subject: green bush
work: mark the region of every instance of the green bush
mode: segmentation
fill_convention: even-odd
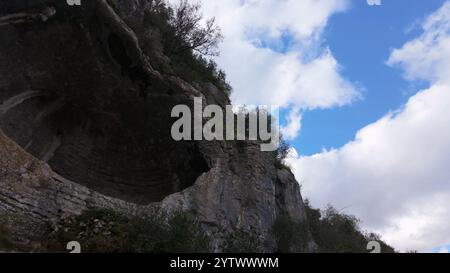
[[[230,95],[232,91],[232,87],[227,81],[225,72],[222,70],[218,70],[217,65],[213,60],[207,60],[201,56],[195,55],[189,51],[173,55],[171,55],[172,67],[175,74],[179,76],[186,81],[191,83],[195,82],[200,83],[205,82],[209,82],[213,84],[228,95]]]
[[[305,205],[307,216],[309,229],[315,242],[317,243],[319,252],[328,253],[368,253],[367,244],[371,241],[377,241],[381,244],[382,252],[385,253],[391,253],[396,251],[380,239],[378,235],[371,233],[368,234],[360,230],[359,221],[356,217],[342,213],[330,206],[323,211],[312,208],[307,199]]]
[[[153,1],[152,7],[146,11],[146,15],[144,21],[144,28],[158,29],[160,42],[155,41],[150,37],[143,37],[143,41],[148,40],[144,49],[147,55],[152,56],[157,44],[161,44],[162,50],[170,59],[170,67],[173,73],[189,83],[198,83],[209,82],[213,84],[218,88],[229,95],[233,89],[227,81],[225,72],[219,69],[214,61],[210,59],[208,60],[200,54],[191,49],[181,50],[173,50],[173,45],[179,45],[187,43],[177,34],[176,27],[169,23],[174,20],[175,15],[173,9],[163,0]],[[163,64],[158,64],[157,60],[151,60],[152,63],[163,69],[165,73],[168,73]],[[141,33],[146,33],[143,29]]]
[[[239,229],[228,234],[225,239],[221,250],[225,253],[259,253],[263,252],[263,243],[261,239],[256,235]]]
[[[302,252],[306,249],[309,240],[308,235],[308,230],[306,224],[292,220],[289,216],[281,216],[276,220],[272,229],[277,245],[277,252],[283,253]]]
[[[291,170],[290,166],[286,163],[286,160],[289,154],[290,148],[291,148],[288,142],[280,135],[279,141],[279,145],[277,149],[274,153],[275,159],[275,166],[279,169],[284,169]]]
[[[115,253],[119,252],[132,253],[164,253],[209,252],[209,240],[200,227],[197,221],[190,215],[186,213],[176,213],[170,216],[155,213],[152,217],[143,218],[135,216],[131,217],[108,210],[91,210],[79,216],[62,221],[58,226],[58,230],[53,235],[49,247],[51,251],[65,251],[65,245],[71,241],[78,241],[81,245],[83,252],[88,252]]]
[[[394,249],[381,240],[378,234],[362,232],[359,226],[359,221],[356,217],[342,213],[330,206],[323,211],[311,207],[307,199],[305,205],[307,219],[306,223],[294,221],[286,216],[282,216],[277,219],[272,229],[278,248],[278,252],[284,253],[308,251],[308,242],[312,239],[317,245],[317,251],[321,253],[369,253],[367,246],[370,241],[376,241],[380,243],[382,253],[395,253]]]

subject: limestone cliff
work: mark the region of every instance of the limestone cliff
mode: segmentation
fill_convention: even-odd
[[[170,69],[161,69],[172,61],[156,46],[146,46],[158,39],[158,30],[147,26],[148,15],[144,12],[152,0],[107,1],[103,0],[82,1],[81,7],[71,7],[61,0],[0,0],[0,159],[0,221],[12,228],[18,239],[31,242],[38,241],[35,237],[45,236],[47,224],[91,208],[107,208],[133,214],[147,214],[156,209],[189,211],[197,217],[206,231],[214,238],[212,251],[220,251],[220,236],[239,228],[265,239],[265,251],[275,251],[271,230],[276,218],[286,216],[301,222],[306,221],[305,210],[297,181],[289,170],[277,168],[272,154],[260,152],[259,145],[249,142],[174,142],[170,136],[171,123],[170,110],[177,104],[191,105],[193,96],[202,96],[207,104],[230,105],[228,95],[209,82],[188,83]],[[314,243],[309,241],[309,250],[314,249]]]

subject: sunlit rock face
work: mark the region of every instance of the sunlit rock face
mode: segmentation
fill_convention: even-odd
[[[271,231],[274,221],[284,214],[298,221],[306,221],[305,212],[298,184],[290,171],[276,168],[274,154],[261,152],[258,143],[242,142],[173,141],[170,132],[174,120],[171,116],[172,107],[179,104],[192,105],[194,97],[202,96],[207,104],[228,105],[230,101],[227,95],[208,83],[188,84],[175,74],[155,68],[172,61],[157,47],[144,47],[150,37],[158,39],[158,30],[143,25],[146,20],[144,11],[151,0],[119,0],[114,8],[103,0],[82,1],[82,7],[69,7],[63,0],[9,1],[0,0],[0,126],[4,143],[13,147],[12,159],[21,153],[29,160],[13,165],[1,160],[0,193],[0,214],[24,215],[26,219],[42,221],[52,220],[66,214],[75,214],[88,208],[99,207],[143,213],[155,207],[170,211],[182,210],[189,211],[198,217],[206,232],[214,236],[212,251],[219,251],[223,235],[238,229],[253,233],[265,240],[265,251],[273,251],[275,247]],[[14,197],[17,172],[35,172],[28,167],[31,161],[44,168],[45,174],[38,173],[41,186],[28,183],[23,184],[25,194]],[[1,157],[8,157],[10,153],[3,150]],[[308,246],[314,248],[312,241]]]

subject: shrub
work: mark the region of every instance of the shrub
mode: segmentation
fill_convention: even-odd
[[[277,252],[283,253],[300,252],[304,251],[306,249],[309,238],[308,234],[308,230],[306,224],[301,222],[294,221],[290,217],[286,216],[280,216],[275,222],[272,229],[276,241],[277,247]]]
[[[162,214],[156,213],[150,217],[143,218],[134,216],[128,216],[115,212],[107,210],[92,210],[86,212],[79,216],[62,221],[53,235],[49,248],[53,251],[65,251],[65,244],[70,241],[77,241],[81,244],[83,252],[102,252],[113,253],[117,252],[138,253],[162,253],[173,252],[177,253],[192,252],[209,252],[209,240],[200,227],[197,221],[190,215],[186,213],[176,213],[170,216]]]
[[[260,237],[254,234],[239,229],[228,234],[225,239],[223,244],[222,249],[224,253],[259,253],[263,252],[263,243]]]
[[[368,253],[367,246],[370,241],[377,241],[381,244],[382,252],[390,253],[396,251],[381,240],[378,235],[372,233],[368,234],[360,230],[359,221],[356,217],[342,213],[330,206],[323,211],[312,208],[306,199],[305,204],[309,229],[315,242],[317,243],[319,252],[332,253]]]
[[[288,142],[284,139],[282,135],[280,135],[279,144],[278,148],[277,149],[274,154],[276,167],[279,169],[286,169],[290,170],[290,166],[287,165],[286,160],[289,154],[291,148]]]
[[[222,70],[218,70],[217,65],[213,60],[208,60],[201,56],[196,56],[191,52],[184,52],[184,53],[176,55],[171,56],[172,67],[176,75],[178,75],[186,81],[189,82],[210,82],[218,88],[230,96],[232,89],[231,85],[227,82],[226,75]]]
[[[200,23],[202,17],[199,4],[189,4],[188,1],[182,0],[177,5],[172,6],[161,0],[154,0],[146,13],[144,21],[144,28],[157,29],[159,33],[158,38],[152,37],[142,37],[147,48],[146,53],[152,57],[154,49],[161,46],[163,51],[170,59],[170,67],[174,73],[186,81],[192,83],[211,82],[218,88],[229,95],[233,89],[227,81],[225,72],[219,69],[214,61],[204,57],[218,54],[217,48],[222,38],[220,30],[214,23],[214,18],[207,20],[206,26],[202,27]],[[158,60],[151,60],[155,64],[166,73],[168,73],[164,64],[158,64]],[[160,42],[154,40],[161,40]]]

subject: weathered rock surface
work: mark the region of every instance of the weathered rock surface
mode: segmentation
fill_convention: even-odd
[[[298,183],[290,171],[276,168],[275,159],[272,154],[260,152],[258,144],[243,142],[174,142],[170,136],[171,120],[170,113],[173,106],[181,103],[191,105],[193,96],[202,96],[208,104],[226,105],[230,103],[227,95],[205,83],[198,83],[195,88],[177,76],[153,69],[152,63],[163,63],[170,60],[155,48],[152,53],[142,47],[149,35],[158,35],[157,30],[144,28],[145,7],[153,1],[143,0],[116,1],[121,11],[117,13],[105,0],[83,1],[82,7],[69,7],[62,1],[1,1],[0,6],[0,73],[0,127],[4,133],[0,133],[0,214],[4,215],[1,221],[6,222],[25,240],[33,240],[27,234],[42,235],[41,223],[54,221],[67,215],[78,214],[89,208],[109,208],[129,213],[148,213],[157,208],[191,211],[198,217],[206,231],[215,235],[214,250],[219,251],[220,235],[239,229],[254,233],[266,239],[266,252],[275,250],[270,230],[278,216],[287,215],[297,221],[306,221],[305,213]],[[35,14],[24,21],[8,20],[18,14]],[[41,12],[47,10],[48,18],[42,19]],[[33,227],[41,232],[29,232]]]

